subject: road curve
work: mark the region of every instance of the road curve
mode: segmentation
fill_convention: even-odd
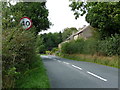
[[[51,87],[52,88],[118,88],[118,69],[116,68],[106,66],[102,65],[100,65],[93,63],[80,61],[76,61],[62,58],[56,56],[48,55],[41,55],[43,62],[47,71],[48,76],[50,81]]]

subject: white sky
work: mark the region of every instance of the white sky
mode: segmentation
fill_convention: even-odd
[[[77,29],[81,27],[83,27],[83,25],[88,25],[88,24],[85,20],[85,16],[83,16],[76,20],[74,15],[73,10],[72,12],[70,7],[69,6],[69,2],[70,4],[69,0],[47,0],[46,6],[49,11],[49,17],[48,17],[49,19],[52,23],[53,24],[55,25],[51,26],[51,28],[46,31],[40,32],[41,35],[41,33],[56,32],[63,31],[64,28],[71,27],[76,27]]]

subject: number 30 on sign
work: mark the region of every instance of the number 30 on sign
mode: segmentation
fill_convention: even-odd
[[[20,20],[20,23],[25,30],[27,30],[31,28],[32,26],[32,20],[31,22],[30,18],[26,17],[22,17]]]

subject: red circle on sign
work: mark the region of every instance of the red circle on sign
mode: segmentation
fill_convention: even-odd
[[[32,27],[32,20],[30,18],[26,17],[22,17],[20,20],[20,21],[25,18],[26,18],[30,21],[31,25],[27,28],[25,29],[28,30]]]

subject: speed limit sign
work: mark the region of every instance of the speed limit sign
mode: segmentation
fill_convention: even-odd
[[[32,20],[31,22],[30,18],[26,17],[22,17],[20,20],[20,23],[25,30],[27,30],[31,28],[32,26]]]

